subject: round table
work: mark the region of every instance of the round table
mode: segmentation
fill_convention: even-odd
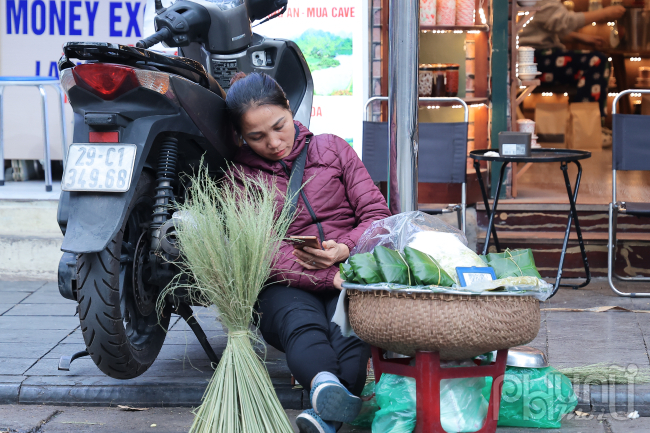
[[[486,153],[496,151],[492,149],[470,151],[470,157],[474,160],[474,164],[489,221],[484,244],[483,255],[487,254],[491,234],[494,239],[497,252],[501,251],[494,223],[494,217],[496,213],[500,193],[506,166],[510,163],[559,163],[564,176],[570,207],[557,276],[552,297],[560,286],[577,288],[586,286],[590,281],[591,276],[575,204],[577,199],[582,172],[580,161],[591,157],[591,152],[571,149],[531,149],[531,156],[485,156]],[[581,285],[561,285],[562,271],[572,223],[574,224],[583,260],[586,275],[586,279]],[[487,193],[480,170],[480,161],[497,162],[502,164],[498,182],[496,188],[494,202],[491,210],[490,208]],[[575,188],[572,188],[567,170],[568,163],[574,163],[578,169],[578,173],[575,184]]]

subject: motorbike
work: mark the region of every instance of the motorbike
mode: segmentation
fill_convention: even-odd
[[[219,360],[192,314],[190,303],[182,293],[174,293],[161,312],[155,307],[159,294],[179,272],[179,251],[174,241],[175,226],[178,222],[174,216],[175,204],[184,201],[189,179],[184,173],[191,173],[204,163],[212,176],[220,177],[238,147],[227,113],[225,99],[232,77],[239,72],[263,72],[275,78],[287,95],[295,118],[308,127],[311,114],[313,83],[309,68],[298,46],[291,41],[266,37],[252,32],[252,23],[276,18],[286,10],[287,0],[178,0],[166,9],[156,0],[155,34],[138,42],[135,47],[110,43],[66,42],[59,64],[60,79],[74,112],[74,141],[69,147],[57,217],[64,236],[58,274],[59,289],[62,296],[77,302],[80,324],[87,350],[60,359],[59,368],[66,371],[74,359],[89,355],[103,373],[116,379],[131,379],[144,373],[156,359],[164,341],[172,312],[181,315],[194,331],[209,358],[215,363]],[[166,56],[147,49],[160,42],[169,47],[178,47],[179,56]]]

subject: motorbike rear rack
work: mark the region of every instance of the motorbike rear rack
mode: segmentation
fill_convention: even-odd
[[[196,319],[190,306],[186,303],[180,302],[175,308],[174,312],[178,314],[183,318],[194,333],[206,354],[213,365],[214,369],[219,362],[221,358],[216,354],[211,346],[205,333]],[[58,365],[58,370],[63,371],[70,371],[71,363],[75,360],[89,355],[88,351],[84,350],[76,353],[71,356],[65,355],[60,358]]]

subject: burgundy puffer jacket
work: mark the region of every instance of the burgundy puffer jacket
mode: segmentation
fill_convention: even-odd
[[[315,214],[323,229],[325,240],[334,240],[347,245],[351,251],[360,236],[373,222],[390,216],[385,199],[374,184],[362,162],[349,144],[337,136],[326,134],[315,136],[305,127],[297,121],[298,133],[291,153],[283,160],[290,171],[295,160],[303,149],[307,137],[312,137],[309,145],[303,180],[310,180],[304,185],[303,190]],[[277,272],[272,277],[271,282],[282,282],[292,287],[313,291],[332,289],[334,276],[338,270],[338,265],[322,270],[307,270],[295,261],[292,245],[284,243],[281,248],[276,267]],[[248,175],[254,175],[260,172],[275,176],[278,188],[286,195],[289,178],[279,161],[273,162],[258,156],[249,146],[244,145],[233,158],[234,165]],[[299,196],[296,217],[289,229],[288,235],[299,236],[319,236],[318,229],[306,207],[303,199]]]

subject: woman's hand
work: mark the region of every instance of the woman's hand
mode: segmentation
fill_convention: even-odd
[[[605,45],[605,39],[601,36],[597,35],[581,34],[577,34],[580,35],[577,39],[584,44],[591,45],[598,49],[602,49]]]
[[[333,285],[336,289],[340,290],[344,289],[342,287],[342,283],[345,281],[341,278],[340,273],[341,272],[337,272],[334,277],[333,281]]]
[[[624,15],[626,11],[625,7],[624,7],[620,5],[617,5],[613,6],[609,6],[603,9],[603,10],[606,14],[607,18],[611,20],[615,20],[619,19]]]
[[[294,249],[293,254],[297,257],[297,262],[307,269],[311,270],[326,269],[338,263],[345,261],[349,256],[349,249],[347,245],[331,240],[323,242],[323,250],[321,250],[309,247],[305,247],[302,249]]]

